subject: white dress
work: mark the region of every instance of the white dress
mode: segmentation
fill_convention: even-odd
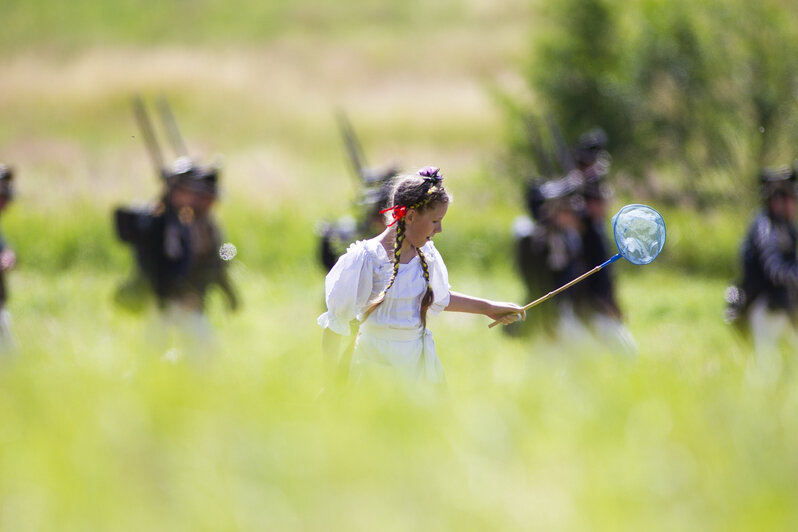
[[[393,270],[393,261],[377,238],[353,243],[327,275],[325,284],[327,311],[318,318],[319,325],[343,336],[350,336],[349,322],[356,319],[360,324],[350,369],[350,379],[357,381],[369,374],[380,373],[399,374],[413,381],[439,383],[444,380],[443,370],[435,349],[431,333],[423,327],[420,315],[421,300],[427,288],[419,256],[415,256],[408,264],[400,264],[398,273],[393,285],[386,293],[385,299],[364,322],[363,318],[370,301],[374,300],[387,285]],[[449,304],[450,294],[447,268],[434,245],[430,240],[421,249],[427,263],[434,299],[428,310],[428,316],[439,313]]]

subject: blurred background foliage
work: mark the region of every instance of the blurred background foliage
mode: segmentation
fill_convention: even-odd
[[[540,11],[541,21],[531,36],[530,52],[524,74],[529,93],[508,102],[512,115],[510,141],[517,169],[530,175],[541,172],[530,162],[525,117],[553,115],[559,122],[566,138],[573,139],[592,127],[601,127],[607,132],[616,170],[649,195],[672,204],[705,207],[734,204],[749,206],[755,202],[755,177],[759,167],[792,163],[798,138],[796,96],[798,92],[798,6],[794,2],[767,0],[761,2],[662,0],[567,0],[547,4]]]

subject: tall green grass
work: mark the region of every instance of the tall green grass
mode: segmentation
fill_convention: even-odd
[[[11,276],[13,317],[21,348],[0,362],[0,493],[3,530],[411,529],[738,529],[790,527],[794,522],[796,423],[795,364],[788,357],[783,375],[773,384],[756,379],[749,350],[722,321],[724,278],[690,274],[674,266],[670,247],[650,266],[613,265],[630,328],[641,348],[637,359],[619,358],[595,346],[567,348],[536,337],[511,337],[487,328],[486,318],[445,313],[430,322],[447,375],[448,391],[436,399],[418,390],[350,389],[342,396],[316,396],[322,387],[320,333],[314,318],[322,311],[323,273],[313,260],[312,212],[293,218],[285,210],[268,214],[230,205],[221,214],[229,237],[240,249],[231,271],[245,302],[241,313],[229,315],[215,293],[208,308],[217,347],[203,356],[189,352],[176,364],[163,358],[168,349],[185,345],[160,333],[156,314],[132,315],[112,305],[111,294],[126,272],[127,251],[112,239],[104,212],[88,208],[51,226],[49,248],[35,242],[47,221],[11,210],[4,221],[8,237],[27,258]],[[437,239],[446,256],[454,289],[477,295],[518,300],[521,286],[500,250],[504,240],[488,241],[482,260],[469,255],[471,244],[491,234],[470,234],[463,200],[453,205],[451,227]],[[698,218],[666,216],[671,233],[688,234]]]

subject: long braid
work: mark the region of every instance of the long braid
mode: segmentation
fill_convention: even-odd
[[[387,285],[371,303],[365,313],[364,320],[384,301],[387,292],[393,285],[398,274],[400,262],[401,249],[405,236],[405,223],[403,219],[397,223],[397,227],[394,248],[393,267],[392,274]]]
[[[426,328],[426,316],[428,308],[431,306],[434,298],[434,294],[430,284],[430,277],[428,265],[424,255],[420,248],[416,250],[421,262],[423,273],[426,283],[426,291],[422,299],[420,315],[423,327]]]
[[[394,246],[393,269],[391,277],[388,284],[381,294],[381,300],[384,299],[386,293],[394,283],[398,273],[400,262],[400,257],[402,245],[405,237],[405,221],[401,219],[397,225],[397,228]]]

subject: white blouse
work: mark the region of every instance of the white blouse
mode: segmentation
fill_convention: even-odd
[[[353,243],[328,274],[325,283],[327,311],[318,318],[318,324],[341,335],[350,336],[349,322],[355,319],[361,322],[369,304],[387,285],[393,270],[392,259],[378,240],[374,238]],[[421,327],[420,308],[426,285],[420,259],[417,255],[408,264],[400,264],[398,274],[383,303],[367,318],[370,325],[398,329],[417,329]],[[450,288],[446,266],[431,240],[421,248],[428,266],[431,287],[433,291],[433,302],[428,311],[435,315],[448,306],[450,298]]]

